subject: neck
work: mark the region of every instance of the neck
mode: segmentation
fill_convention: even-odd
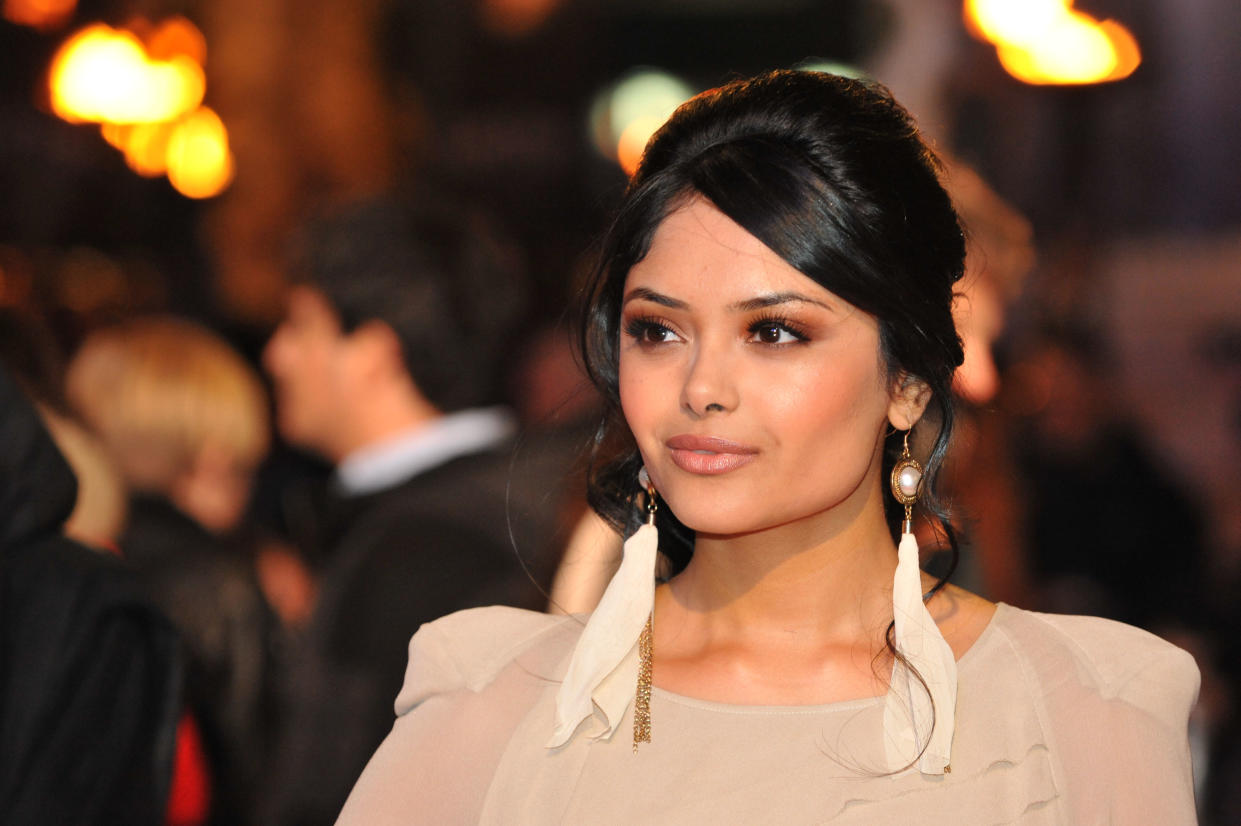
[[[354,452],[388,440],[400,434],[425,426],[442,417],[443,413],[431,404],[415,388],[397,388],[380,390],[356,396],[357,401],[349,418],[348,426],[340,429],[341,439],[332,452],[331,458],[337,464]]]
[[[868,484],[857,500],[806,520],[740,536],[698,536],[690,564],[673,582],[669,593],[678,610],[732,638],[758,638],[792,633],[822,640],[871,638],[883,632],[891,618],[891,587],[897,559],[895,547],[885,521],[879,484]]]

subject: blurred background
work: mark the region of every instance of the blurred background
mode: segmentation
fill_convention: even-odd
[[[532,427],[588,404],[562,334],[575,286],[650,132],[685,98],[729,79],[777,67],[808,67],[877,78],[910,109],[947,163],[946,180],[970,229],[971,260],[958,315],[970,355],[956,387],[967,415],[949,481],[969,540],[958,581],[1024,607],[1103,614],[1147,626],[1193,650],[1205,674],[1195,745],[1204,823],[1241,823],[1241,755],[1237,751],[1241,561],[1241,331],[1241,96],[1241,5],[1229,0],[424,0],[0,0],[0,296],[6,364],[37,378],[50,408],[100,429],[64,392],[61,371],[92,333],[152,313],[188,319],[228,342],[257,371],[263,347],[284,313],[292,239],[316,214],[378,195],[432,200],[444,193],[488,215],[522,285],[496,396]],[[265,537],[250,557],[277,623],[294,631],[314,609],[315,571],[277,505],[283,484],[328,469],[278,441],[258,473],[245,520]],[[97,545],[116,541],[125,517],[115,514],[82,535]]]

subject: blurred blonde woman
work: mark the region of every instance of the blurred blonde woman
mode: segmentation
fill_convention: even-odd
[[[169,316],[134,320],[90,335],[68,367],[67,394],[71,405],[100,438],[118,466],[130,491],[129,515],[119,543],[122,552],[138,569],[154,598],[180,629],[188,655],[187,702],[202,731],[213,786],[212,815],[215,822],[245,822],[262,757],[263,720],[260,714],[269,681],[266,655],[272,621],[255,577],[252,557],[238,530],[249,496],[254,471],[269,447],[269,413],[263,386],[254,370],[222,338],[195,324]]]
[[[206,329],[183,320],[168,317],[137,320],[90,335],[70,365],[67,379],[69,400],[112,451],[129,486],[135,491],[165,496],[183,512],[214,534],[226,533],[236,527],[247,503],[253,471],[266,453],[269,440],[269,414],[264,389],[257,375],[227,343]]]

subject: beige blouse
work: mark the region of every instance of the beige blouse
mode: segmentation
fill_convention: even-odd
[[[581,620],[496,607],[461,612],[422,627],[412,640],[406,682],[396,702],[397,722],[356,785],[339,819],[341,826],[397,824],[914,824],[1158,824],[1165,826],[1196,823],[1187,737],[1187,719],[1197,694],[1198,672],[1190,655],[1143,631],[1103,619],[1040,614],[1000,605],[984,633],[958,662],[958,700],[951,774],[931,777],[910,769],[895,775],[881,775],[883,698],[796,707],[731,706],[654,690],[651,703],[652,741],[633,753],[628,717],[611,741],[592,741],[580,731],[561,749],[544,748],[552,729],[556,690],[582,626]]]

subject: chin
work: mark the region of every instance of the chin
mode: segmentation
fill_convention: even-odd
[[[688,528],[698,534],[721,537],[743,536],[804,522],[808,525],[818,522],[845,504],[848,495],[834,492],[812,499],[780,499],[778,490],[768,488],[763,492],[746,491],[727,496],[681,491],[671,491],[666,500],[668,509]]]
[[[304,450],[317,450],[317,447],[307,428],[301,423],[297,421],[281,420],[278,427],[282,439],[291,446]]]
[[[281,438],[290,445],[300,445],[302,436],[301,431],[296,422],[283,416],[278,419],[277,425],[277,429]]]
[[[704,502],[696,502],[689,506],[684,506],[679,509],[669,500],[668,507],[681,523],[698,534],[721,536],[741,535],[754,532],[770,526],[759,514],[747,513],[744,508],[721,507],[719,500]]]

